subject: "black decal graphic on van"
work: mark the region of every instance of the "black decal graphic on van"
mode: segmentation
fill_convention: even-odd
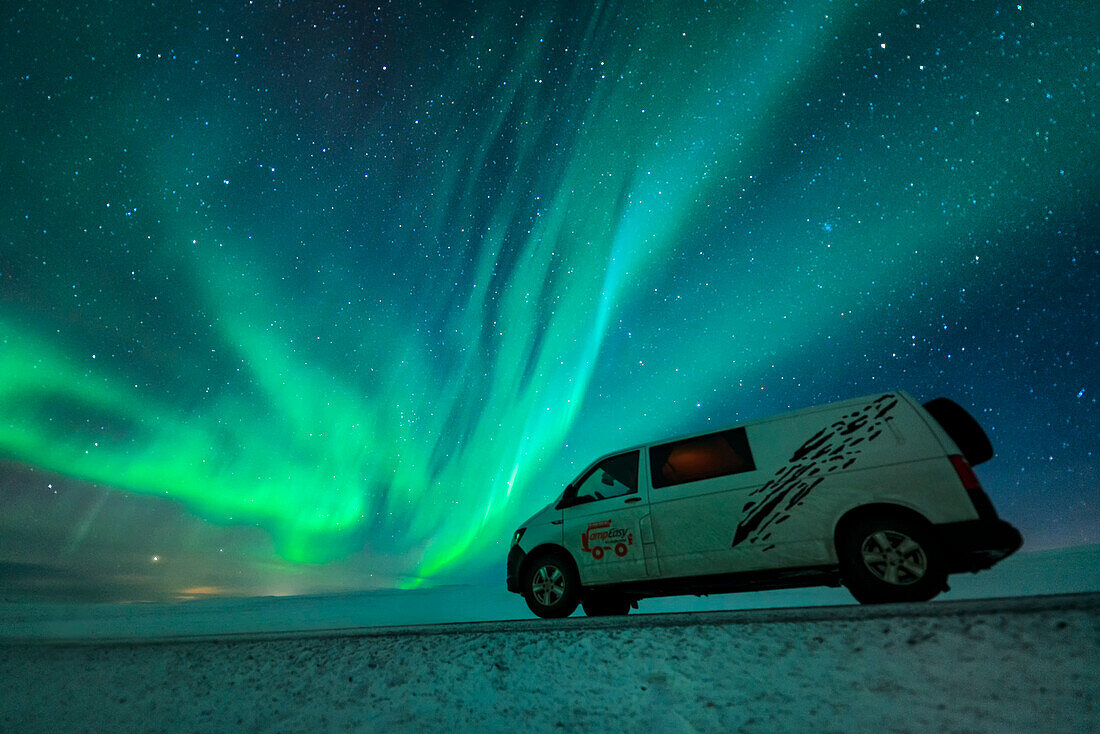
[[[820,484],[829,473],[850,468],[857,460],[864,447],[879,438],[887,421],[894,420],[889,414],[898,403],[896,396],[887,394],[880,397],[861,409],[844,417],[813,435],[793,454],[788,463],[765,485],[751,493],[749,497],[758,497],[745,505],[744,510],[747,514],[738,526],[732,544],[733,548],[747,540],[752,544],[771,535],[764,535],[765,530],[790,518],[790,512],[802,504],[811,491]],[[768,545],[763,551],[774,549],[775,545]]]

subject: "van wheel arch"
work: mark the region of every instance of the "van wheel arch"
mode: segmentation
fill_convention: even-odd
[[[579,578],[579,569],[573,556],[563,546],[553,543],[546,543],[537,546],[527,553],[521,565],[519,572],[521,578],[527,573],[533,563],[548,555],[552,554],[561,556],[568,559],[572,566],[572,572]]]
[[[911,521],[931,527],[931,522],[916,510],[901,505],[889,503],[873,503],[858,506],[846,512],[835,524],[833,537],[834,549],[838,547],[840,541],[848,531],[858,523],[869,517],[880,517],[884,516],[903,517]]]

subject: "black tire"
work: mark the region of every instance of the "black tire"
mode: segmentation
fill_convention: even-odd
[[[946,589],[946,566],[943,553],[929,524],[902,515],[890,513],[860,518],[843,532],[837,547],[843,582],[858,602],[865,604],[928,601]]]
[[[528,565],[522,580],[521,589],[527,605],[533,613],[542,618],[561,618],[570,616],[578,607],[580,584],[572,560],[560,552],[550,552],[536,558]]]
[[[587,596],[581,604],[585,614],[590,617],[605,616],[623,616],[629,613],[631,606],[631,600],[620,595],[606,594],[594,594]]]

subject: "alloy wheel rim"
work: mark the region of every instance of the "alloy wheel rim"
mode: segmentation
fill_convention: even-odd
[[[553,605],[561,599],[565,592],[565,577],[562,571],[555,566],[547,564],[539,568],[534,575],[532,583],[532,590],[534,597],[541,605],[549,607]]]
[[[866,567],[877,579],[893,585],[906,586],[919,582],[928,572],[928,558],[921,545],[904,533],[892,530],[880,530],[866,537],[861,546],[861,556]]]

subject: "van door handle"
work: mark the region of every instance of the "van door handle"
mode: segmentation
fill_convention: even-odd
[[[632,503],[641,501],[641,497],[634,497],[625,500],[625,503]]]
[[[555,520],[550,522],[552,523],[550,524],[558,525],[562,524],[563,521],[561,520]]]

